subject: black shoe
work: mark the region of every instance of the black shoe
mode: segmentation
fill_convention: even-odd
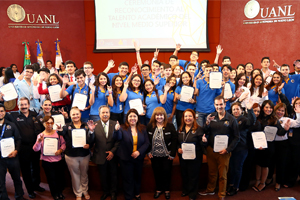
[[[184,197],[188,195],[189,194],[183,193],[182,192],[181,197]]]
[[[141,196],[139,194],[138,198],[136,195],[135,198],[137,200],[141,200]]]
[[[110,195],[105,193],[101,196],[100,200],[104,200]]]
[[[36,194],[33,192],[34,193],[30,193],[28,194],[29,198],[33,199],[36,198]]]
[[[39,186],[35,188],[34,187],[34,191],[43,192],[45,191],[45,189]]]
[[[61,193],[58,195],[59,199],[65,199],[65,196]]]
[[[111,200],[117,200],[117,195],[114,193],[112,193],[111,196]]]
[[[29,200],[23,197],[15,199],[18,200]]]
[[[170,199],[170,192],[166,193],[165,191],[165,197],[166,199]]]
[[[238,191],[236,190],[238,189],[232,188],[232,190],[227,192],[227,195],[230,196],[236,195]]]
[[[160,198],[159,197],[162,193],[162,191],[158,192],[156,191],[154,195],[154,199]]]
[[[265,182],[265,186],[268,186],[272,184],[273,182],[273,177],[269,183]]]
[[[59,200],[59,198],[60,197],[56,196],[52,198],[55,200]]]

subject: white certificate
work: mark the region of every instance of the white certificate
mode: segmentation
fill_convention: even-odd
[[[180,96],[180,101],[187,102],[189,102],[190,99],[193,98],[194,90],[194,88],[189,86],[182,86],[181,92],[180,94],[181,98]]]
[[[73,98],[72,108],[73,107],[77,107],[81,110],[83,110],[86,106],[88,96],[83,94],[77,93],[76,93]]]
[[[86,144],[86,130],[84,129],[73,129],[72,132],[72,144],[73,148],[77,148],[82,147]]]
[[[254,147],[254,148],[259,149],[260,147],[264,148],[268,148],[266,137],[265,133],[261,131],[259,132],[252,132],[252,136]]]
[[[58,138],[56,138],[44,137],[43,151],[43,155],[46,156],[55,156],[55,154],[58,149]]]
[[[144,112],[143,103],[142,105],[142,101],[139,97],[138,99],[133,99],[129,101],[130,110],[131,109],[136,109],[139,115],[143,114]]]
[[[54,119],[54,124],[53,129],[56,130],[57,126],[57,125],[61,125],[62,128],[65,124],[65,120],[63,115],[61,114],[57,114],[59,115],[52,115],[52,116]]]
[[[209,85],[211,89],[220,89],[222,86],[222,73],[220,72],[211,72],[209,76]]]
[[[278,128],[276,127],[266,126],[264,129],[264,130],[266,137],[267,141],[274,141]]]
[[[233,94],[232,93],[231,87],[229,83],[225,83],[224,90],[224,98],[227,99],[232,98]]]
[[[13,84],[14,83],[8,83],[4,85],[0,88],[0,92],[4,94],[3,98],[5,102],[6,101],[9,101],[15,99],[19,98],[18,97],[17,91],[16,90]]]
[[[226,135],[216,135],[214,139],[214,152],[220,152],[222,150],[226,149],[228,146],[228,136]]]
[[[182,154],[182,158],[186,160],[193,159],[197,158],[196,157],[195,149],[195,145],[191,143],[182,143],[181,146],[183,152]]]
[[[14,138],[12,137],[8,138],[1,139],[0,143],[1,145],[1,156],[4,158],[9,157],[7,156],[15,150],[15,147]]]
[[[58,84],[56,85],[50,86],[49,85],[48,90],[50,97],[51,101],[54,102],[60,101],[63,99],[61,98],[60,97],[61,86]]]

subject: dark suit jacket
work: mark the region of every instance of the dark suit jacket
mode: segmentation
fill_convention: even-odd
[[[289,75],[294,75],[295,73],[296,72],[293,72],[289,73]]]
[[[120,158],[122,160],[128,160],[126,161],[133,159],[131,156],[133,149],[133,140],[131,130],[129,127],[128,130],[127,130],[122,127],[119,130],[114,132],[115,136],[114,137],[118,140],[120,140],[120,145],[118,149],[117,154]],[[139,151],[140,155],[135,159],[142,160],[143,160],[149,146],[149,140],[148,135],[146,129],[146,127],[144,127],[141,132],[139,130],[138,133],[138,138],[137,151]]]
[[[92,135],[93,139],[93,143],[95,143],[94,153],[93,154],[92,161],[96,164],[100,164],[100,165],[105,163],[107,155],[106,151],[110,151],[115,155],[116,152],[118,148],[120,142],[114,139],[113,136],[114,131],[116,123],[116,121],[110,120],[109,121],[108,134],[108,138],[106,138],[106,135],[101,120],[100,120],[96,122],[98,126],[96,126],[93,134]]]
[[[177,150],[177,146],[178,134],[175,129],[174,125],[170,123],[167,123],[166,127],[163,128],[163,134],[165,143],[168,150],[169,152],[170,150],[170,155],[171,157],[175,157]],[[157,127],[152,128],[152,124],[148,124],[147,129],[148,134],[149,138],[150,146],[150,151],[152,150],[153,146],[154,145],[152,141],[153,139],[153,135]]]

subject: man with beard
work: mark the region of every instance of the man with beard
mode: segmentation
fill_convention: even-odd
[[[17,127],[20,133],[21,137],[21,142],[19,154],[19,158],[23,179],[30,198],[35,198],[36,196],[35,191],[43,192],[45,189],[39,186],[40,182],[40,152],[33,151],[33,146],[36,142],[37,136],[35,133],[35,129],[34,122],[38,113],[29,110],[30,104],[29,100],[25,97],[20,97],[18,105],[20,111],[14,111],[6,114],[5,118],[10,121],[14,123]]]

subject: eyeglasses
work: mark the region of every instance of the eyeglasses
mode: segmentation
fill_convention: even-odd
[[[46,122],[46,125],[53,125],[55,123],[53,122]]]

